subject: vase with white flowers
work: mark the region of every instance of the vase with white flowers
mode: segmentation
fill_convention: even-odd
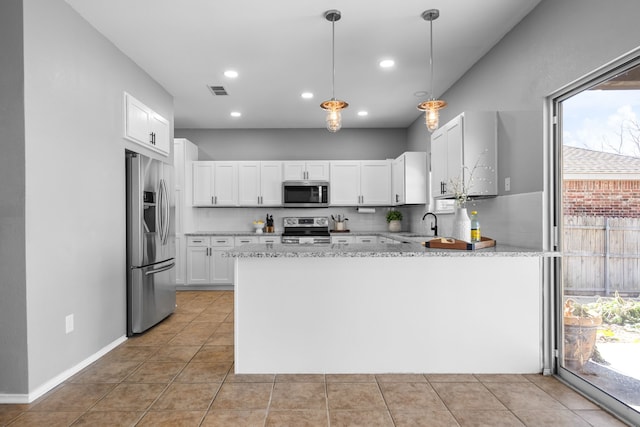
[[[474,182],[474,174],[479,167],[484,167],[479,163],[481,159],[478,159],[472,168],[465,166],[461,167],[461,172],[459,176],[450,180],[450,187],[454,195],[455,201],[455,209],[453,229],[453,238],[467,242],[471,242],[471,221],[467,211],[466,204],[469,199]]]

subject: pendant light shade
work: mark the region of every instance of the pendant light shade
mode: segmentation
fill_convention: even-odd
[[[348,107],[348,102],[335,99],[335,22],[341,18],[341,13],[337,10],[330,10],[324,13],[325,18],[332,23],[332,97],[331,99],[320,104],[321,108],[327,112],[326,121],[326,127],[331,132],[337,132],[342,127],[341,116],[341,110]]]
[[[421,111],[425,111],[425,122],[427,129],[432,132],[439,127],[439,110],[445,108],[448,104],[444,101],[435,99],[433,88],[433,21],[439,17],[439,10],[435,9],[426,10],[422,15],[423,19],[430,22],[430,87],[430,99],[418,105],[417,108]]]

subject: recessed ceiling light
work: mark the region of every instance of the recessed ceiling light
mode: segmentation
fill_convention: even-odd
[[[230,116],[233,117],[238,118],[236,117],[241,117],[242,114],[240,112],[234,111],[230,113]]]
[[[312,99],[314,97],[313,93],[309,92],[303,92],[301,95],[302,98],[305,99]]]
[[[394,66],[395,65],[395,61],[391,59],[384,59],[379,62],[379,66],[382,68],[389,68]]]
[[[238,72],[234,70],[226,70],[224,73],[225,76],[229,78],[237,78],[238,76]]]
[[[360,111],[356,114],[359,116],[364,117],[364,116],[368,116],[368,112],[366,111]]]

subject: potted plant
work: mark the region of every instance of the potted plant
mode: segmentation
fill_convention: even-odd
[[[386,215],[386,220],[389,225],[389,232],[397,232],[401,231],[401,221],[403,217],[401,212],[397,210],[389,210]]]
[[[602,319],[601,315],[587,304],[581,304],[572,299],[567,299],[564,304],[564,311],[563,315],[564,323],[564,361],[567,368],[574,370],[581,370],[585,363],[590,359],[594,352],[596,340],[597,329],[602,323]]]

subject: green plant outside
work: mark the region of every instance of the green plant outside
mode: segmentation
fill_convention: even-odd
[[[625,299],[621,297],[616,293],[614,297],[601,297],[595,302],[584,304],[579,304],[574,301],[572,305],[571,315],[578,317],[602,317],[604,323],[619,325],[632,325],[640,328],[640,301],[631,299]]]

